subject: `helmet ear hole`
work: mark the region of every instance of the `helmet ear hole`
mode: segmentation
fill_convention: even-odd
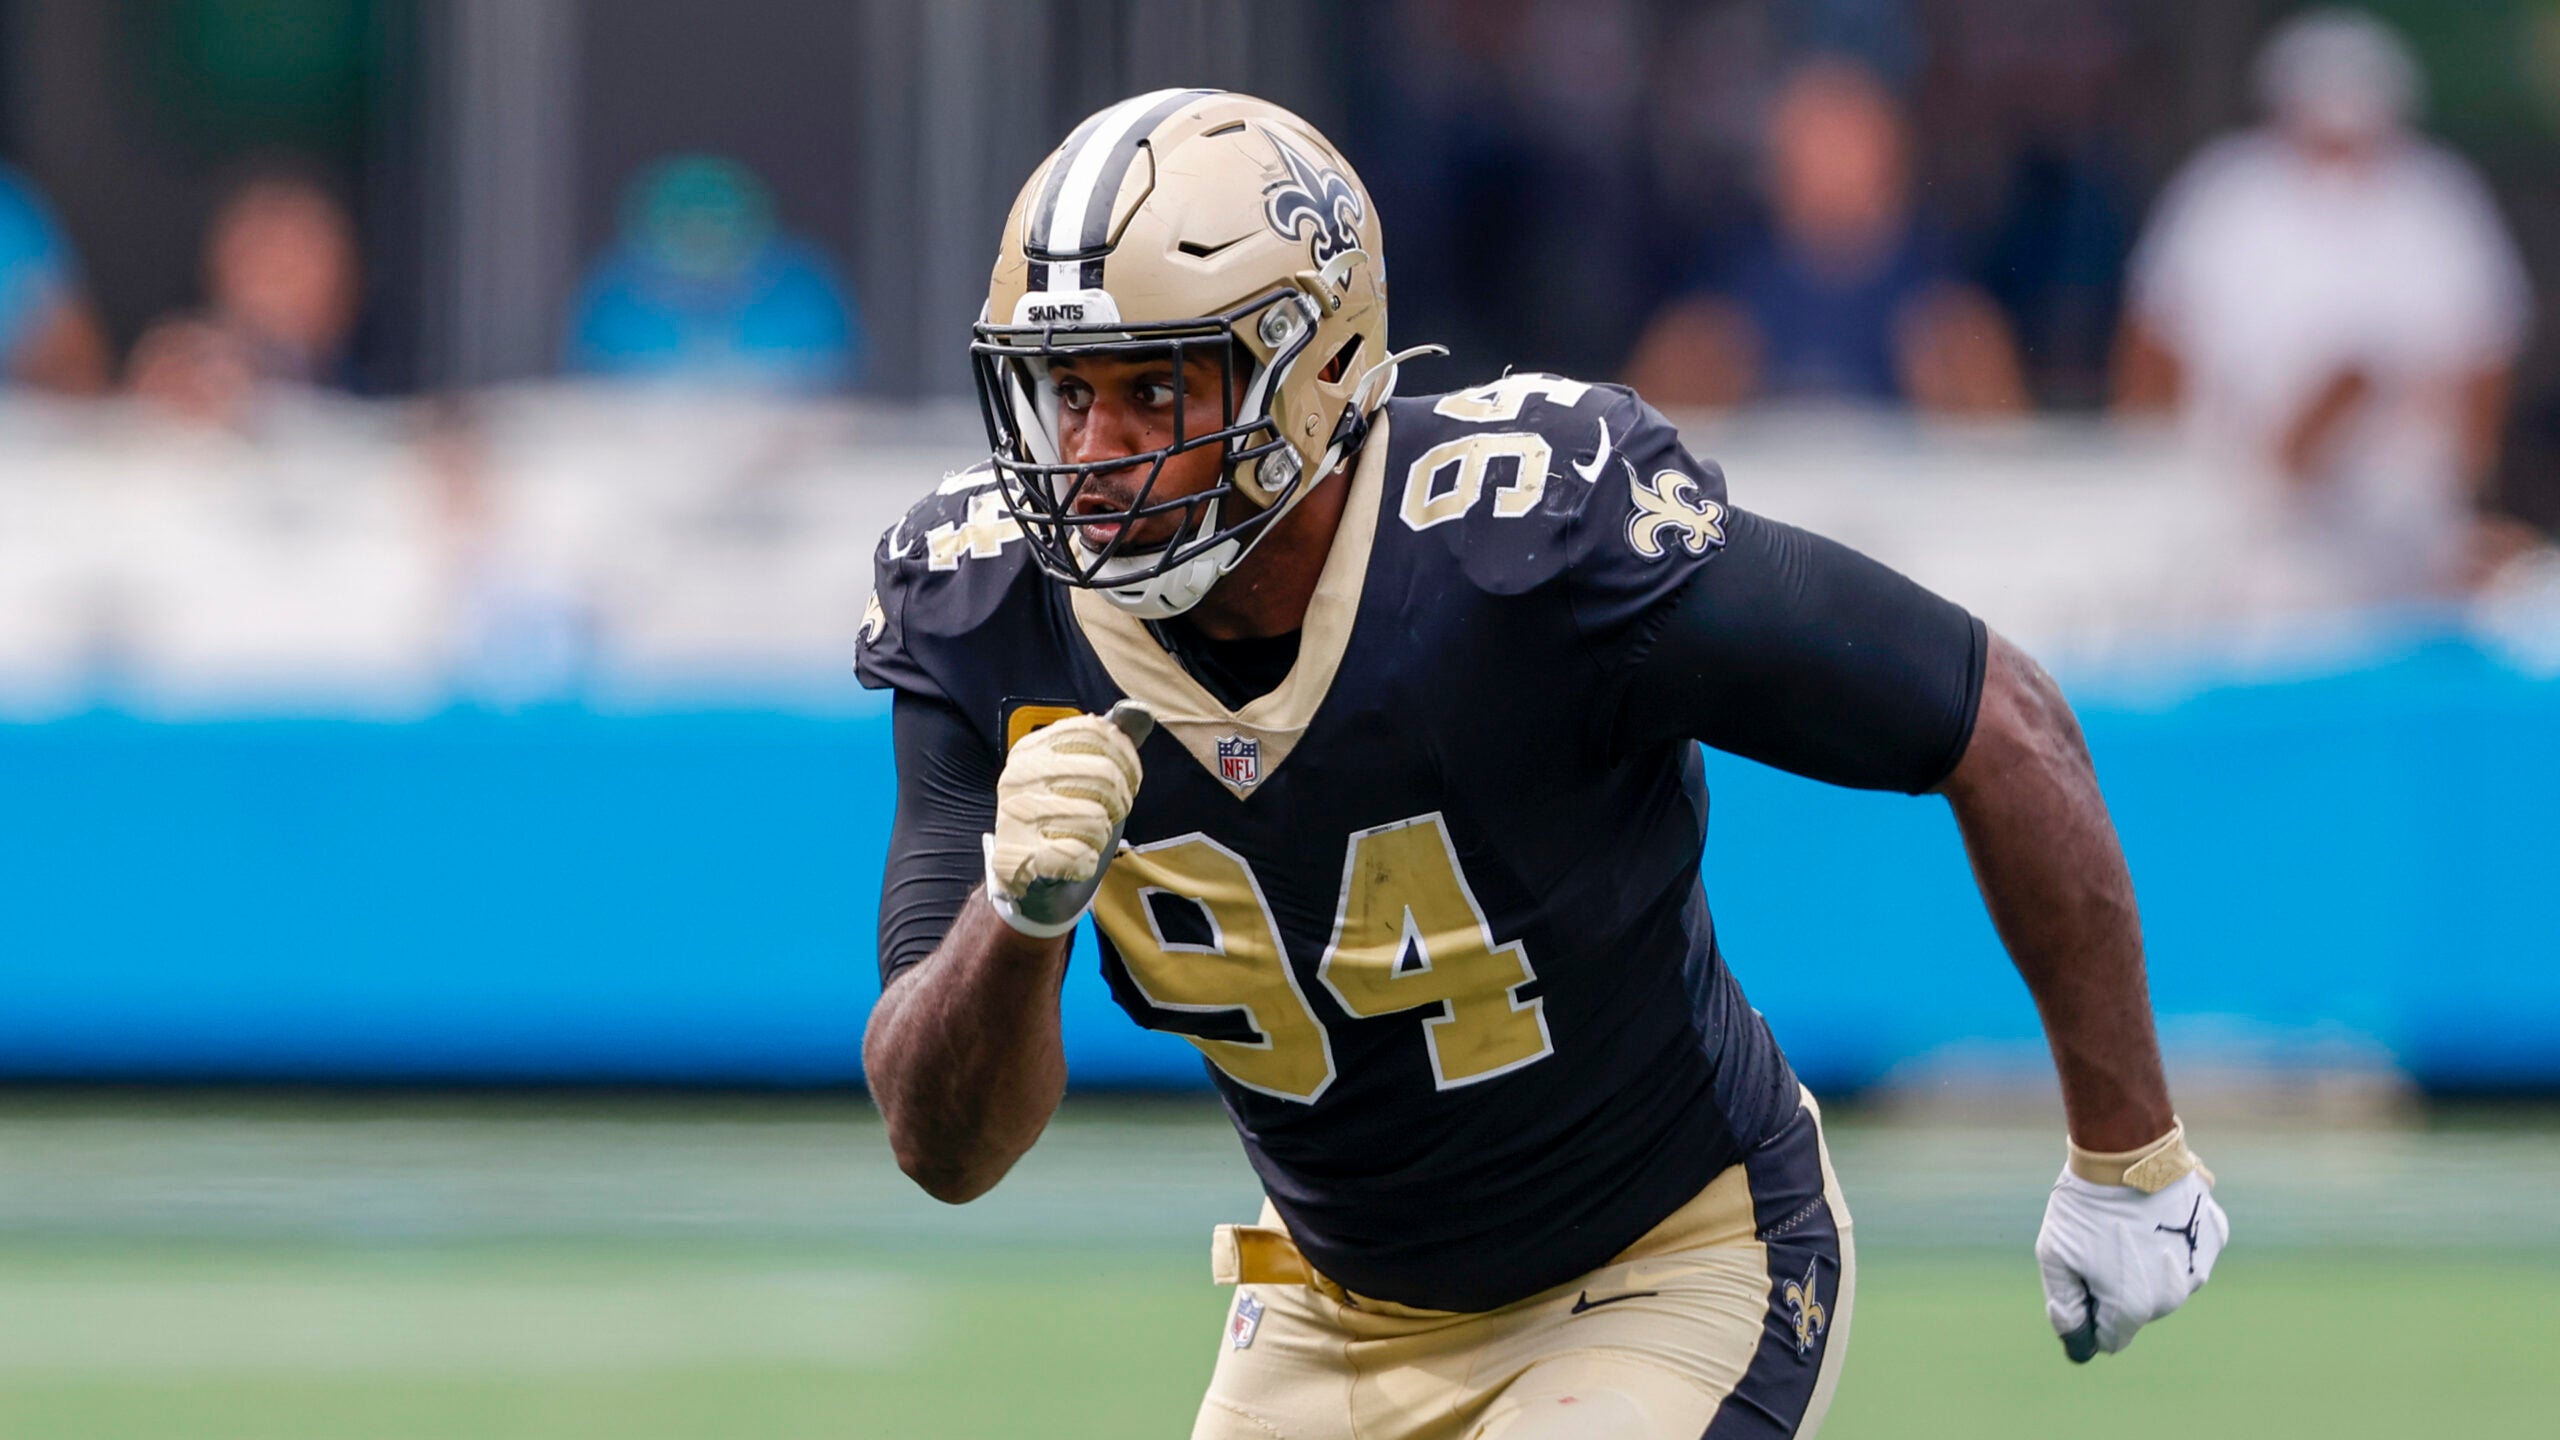
[[[1338,384],[1349,374],[1363,344],[1363,338],[1355,334],[1326,362],[1317,377],[1320,383],[1329,386]]]

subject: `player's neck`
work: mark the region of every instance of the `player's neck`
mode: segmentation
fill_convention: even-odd
[[[1283,635],[1301,628],[1344,512],[1349,486],[1348,464],[1334,471],[1287,514],[1280,518],[1239,566],[1217,584],[1185,618],[1199,634],[1214,641]]]

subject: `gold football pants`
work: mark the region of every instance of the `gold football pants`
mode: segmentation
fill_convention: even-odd
[[[1220,1227],[1212,1259],[1221,1281],[1239,1285],[1192,1440],[1730,1440],[1814,1436],[1831,1399],[1848,1336],[1855,1277],[1851,1227],[1821,1136],[1818,1108],[1808,1092],[1791,1123],[1607,1264],[1567,1284],[1486,1313],[1419,1310],[1352,1294],[1308,1267],[1267,1202],[1259,1226]]]

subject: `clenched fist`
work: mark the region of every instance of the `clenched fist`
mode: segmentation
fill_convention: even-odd
[[[1137,747],[1154,728],[1153,716],[1136,701],[1122,700],[1105,716],[1081,715],[1058,721],[1030,734],[1012,746],[999,780],[995,828],[985,839],[988,899],[1001,918],[1020,933],[1046,939],[1070,932],[1090,904],[1114,851],[1143,774]]]
[[[2071,1146],[2069,1162],[2053,1189],[2036,1246],[2051,1321],[2073,1363],[2085,1363],[2097,1354],[2121,1351],[2140,1328],[2176,1310],[2208,1281],[2230,1233],[2227,1217],[2212,1195],[2213,1176],[2186,1146],[2182,1124],[2154,1144],[2133,1152],[2099,1154]]]

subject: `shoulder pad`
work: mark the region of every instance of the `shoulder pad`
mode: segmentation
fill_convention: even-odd
[[[1570,424],[1577,415],[1587,428],[1590,418],[1620,403],[1632,393],[1618,385],[1580,381],[1545,372],[1512,372],[1479,385],[1404,402],[1408,406],[1422,409],[1442,425],[1469,425],[1487,428],[1544,430],[1551,425]]]
[[[1004,502],[992,466],[983,464],[945,478],[884,534],[875,555],[875,590],[862,622],[857,673],[867,686],[941,691],[929,678],[936,644],[966,636],[987,622],[1025,579],[1040,579],[1023,543],[1021,529]]]
[[[1702,558],[1721,545],[1725,496],[1721,471],[1687,455],[1674,426],[1627,388],[1542,374],[1512,374],[1483,386],[1393,404],[1386,524],[1431,536],[1448,545],[1471,580],[1483,589],[1510,594],[1541,586],[1570,572],[1638,572]]]

